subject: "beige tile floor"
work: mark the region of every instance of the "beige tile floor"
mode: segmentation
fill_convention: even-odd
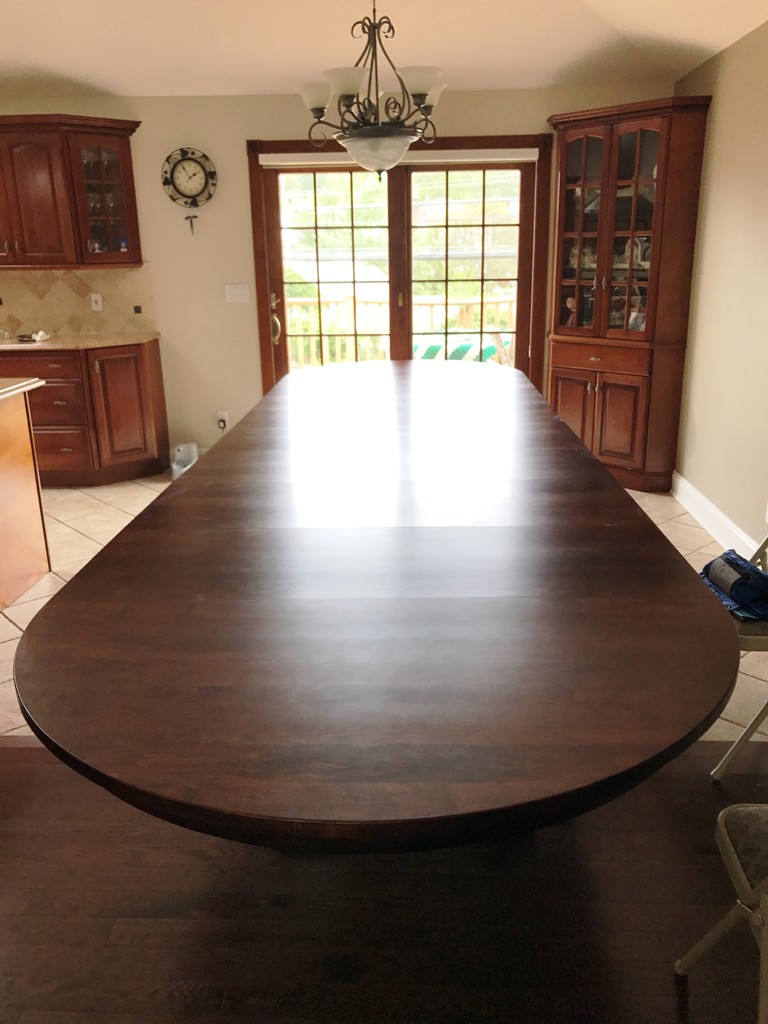
[[[93,488],[73,489],[45,489],[42,494],[52,571],[0,614],[0,734],[30,735],[18,709],[12,681],[12,663],[19,637],[40,608],[77,573],[80,568],[158,495],[171,481],[169,473],[160,476]],[[697,572],[723,549],[671,495],[629,492]],[[735,738],[768,698],[768,653],[752,652],[742,656],[739,678],[731,699],[718,722],[707,734],[707,738],[726,740]],[[767,720],[757,734],[756,739],[768,740]]]

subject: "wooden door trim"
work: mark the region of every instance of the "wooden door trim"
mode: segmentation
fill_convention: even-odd
[[[256,309],[259,339],[263,394],[267,393],[277,382],[274,351],[274,347],[271,343],[270,325],[269,280],[268,276],[267,223],[265,209],[265,190],[264,169],[259,159],[259,150],[250,148],[252,143],[248,143],[249,182],[255,274]]]

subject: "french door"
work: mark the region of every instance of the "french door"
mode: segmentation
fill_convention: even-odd
[[[493,361],[529,370],[537,183],[534,162],[399,166],[381,177],[350,167],[257,168],[262,217],[253,219],[259,303],[268,296],[270,331],[262,340],[262,366],[271,364],[273,380],[265,380],[265,390],[287,372],[341,362],[400,359]]]

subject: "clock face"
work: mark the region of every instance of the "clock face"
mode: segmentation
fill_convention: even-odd
[[[211,198],[216,188],[217,176],[213,163],[202,151],[189,147],[183,147],[176,150],[167,157],[162,167],[162,182],[166,192],[173,201],[183,206],[193,208],[201,206]]]
[[[171,179],[175,188],[181,195],[189,197],[197,197],[205,190],[207,183],[207,176],[205,168],[197,159],[187,158],[178,161],[171,170]]]

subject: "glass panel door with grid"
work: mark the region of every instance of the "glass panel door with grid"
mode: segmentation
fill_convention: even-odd
[[[521,211],[521,170],[517,168],[411,170],[411,283],[413,358],[426,359],[492,360],[515,365],[520,254]]]
[[[341,169],[281,169],[270,172],[266,184],[268,287],[261,290],[270,296],[277,375],[307,366],[391,358],[490,360],[527,369],[530,326],[535,169],[532,163],[486,167],[398,168],[381,179],[365,171]]]
[[[369,173],[336,170],[324,172],[280,172],[279,189],[282,259],[282,288],[285,305],[285,330],[291,368],[388,358],[390,346],[389,291],[388,204],[386,182]]]

